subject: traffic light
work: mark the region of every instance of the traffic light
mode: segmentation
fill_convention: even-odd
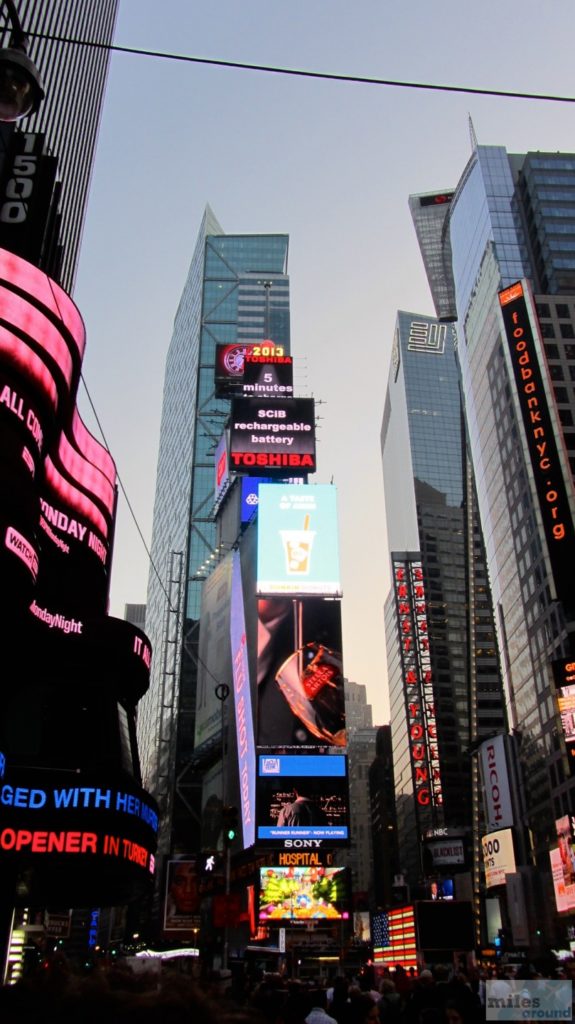
[[[238,808],[234,806],[224,806],[222,812],[224,846],[231,846],[238,834],[239,824],[239,819]]]

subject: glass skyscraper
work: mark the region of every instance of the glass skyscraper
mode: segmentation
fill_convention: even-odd
[[[424,869],[422,839],[443,828],[463,838],[467,851],[467,868],[478,874],[472,836],[477,830],[477,782],[470,753],[472,744],[504,726],[504,712],[486,565],[463,423],[455,328],[429,317],[401,311],[398,315],[381,434],[388,543],[392,557],[394,580],[386,605],[386,626],[400,862],[412,885],[430,871]],[[418,618],[423,648],[428,657],[428,685],[419,709],[410,695],[410,676],[423,666],[409,666]],[[414,609],[409,609],[403,585],[403,565],[421,565]],[[428,772],[436,777],[437,799],[429,798],[428,786],[418,787]],[[422,748],[427,741],[432,761]]]
[[[119,0],[22,0],[17,0],[17,11],[24,31],[29,34],[28,53],[40,72],[45,92],[45,98],[36,113],[20,122],[24,132],[44,133],[47,150],[58,159],[58,176],[61,182],[60,198],[62,259],[58,279],[66,291],[71,292],[73,288],[92,171],[110,55],[107,46],[112,42]],[[10,21],[5,17],[0,35],[0,45],[7,46],[10,38]],[[81,45],[74,40],[89,41],[97,45]],[[40,38],[40,34],[46,36],[59,36],[61,40]]]
[[[160,853],[190,853],[200,848],[200,806],[202,775],[221,755],[221,733],[203,746],[195,743],[196,699],[202,583],[219,558],[214,517],[215,487],[215,451],[224,429],[230,406],[229,400],[215,397],[214,380],[216,345],[258,341],[270,337],[289,352],[289,280],[287,276],[288,239],[286,235],[225,235],[208,206],[204,216],[174,324],[173,337],[167,354],[153,523],[152,556],[146,611],[146,629],[154,648],[151,688],[143,701],[138,725],[143,775],[160,804],[162,819]]]
[[[449,240],[450,258],[444,263],[454,291],[465,407],[495,611],[510,726],[518,745],[523,794],[516,821],[525,836],[529,902],[537,907],[548,942],[557,938],[549,854],[557,844],[556,819],[574,812],[574,781],[558,708],[554,666],[574,654],[575,617],[572,588],[563,585],[564,565],[573,562],[572,541],[575,498],[573,486],[575,349],[573,345],[575,297],[575,155],[555,153],[508,154],[504,147],[476,146],[456,188],[445,223],[444,240]],[[502,291],[517,284],[526,312],[524,324],[511,331],[504,320],[505,305],[515,293]],[[532,352],[516,360],[515,340],[524,330],[533,335]],[[529,376],[537,371],[541,379],[538,398]],[[564,492],[563,507],[554,506],[551,498]],[[552,444],[555,450],[553,467],[547,454]],[[555,473],[553,489],[547,478],[551,467]],[[541,498],[540,486],[547,486],[548,498]],[[533,441],[545,446],[538,453]],[[538,425],[548,417],[548,427]]]

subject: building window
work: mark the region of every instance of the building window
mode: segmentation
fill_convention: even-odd
[[[575,333],[574,329],[573,324],[569,323],[560,323],[560,329],[561,337],[566,339],[570,339],[575,338]]]
[[[569,307],[565,304],[556,304],[556,314],[558,318],[565,319],[569,319],[570,315],[569,311]]]

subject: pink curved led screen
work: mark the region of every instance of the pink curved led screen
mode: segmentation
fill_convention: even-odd
[[[108,539],[109,531],[108,523],[100,510],[88,496],[64,478],[54,465],[51,459],[47,457],[44,464],[46,481],[55,495],[84,518],[90,521],[104,539]]]
[[[0,249],[0,281],[10,287],[14,286],[27,293],[35,302],[39,303],[60,319],[72,337],[79,360],[83,357],[85,346],[85,329],[80,313],[71,299],[60,286],[34,265],[6,250]]]
[[[108,450],[99,443],[88,430],[82,420],[76,408],[73,414],[70,435],[76,443],[76,447],[87,460],[92,463],[104,474],[114,488],[116,484],[116,468],[115,463]]]
[[[6,361],[17,368],[33,383],[38,386],[55,411],[58,406],[58,393],[52,374],[39,356],[20,338],[11,333],[8,329],[0,324],[0,356],[8,357]]]
[[[78,485],[88,492],[105,507],[112,520],[114,514],[115,502],[115,493],[114,489],[108,480],[95,465],[89,462],[73,448],[65,434],[61,433],[58,452],[60,462],[62,467]]]
[[[24,333],[46,352],[60,369],[69,390],[72,390],[73,380],[73,362],[67,342],[62,335],[47,317],[24,298],[0,285],[0,319],[6,323]]]

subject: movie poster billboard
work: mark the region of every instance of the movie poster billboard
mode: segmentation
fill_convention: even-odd
[[[258,599],[257,680],[257,747],[272,750],[280,748],[302,750],[307,747],[342,747],[346,744],[345,721],[345,698],[342,657],[341,606],[339,601],[314,598],[295,599],[287,597]]]
[[[198,876],[195,859],[185,860],[169,860],[167,866],[164,917],[164,931],[191,931],[199,926],[200,897]]]
[[[314,472],[316,467],[315,430],[315,408],[313,399],[303,398],[282,399],[234,398],[232,402],[230,422],[230,470],[250,475],[282,477]]]
[[[292,486],[279,484],[273,485],[261,485],[259,489],[257,594],[279,594],[341,596],[337,512],[337,489],[330,485],[314,485]]]

